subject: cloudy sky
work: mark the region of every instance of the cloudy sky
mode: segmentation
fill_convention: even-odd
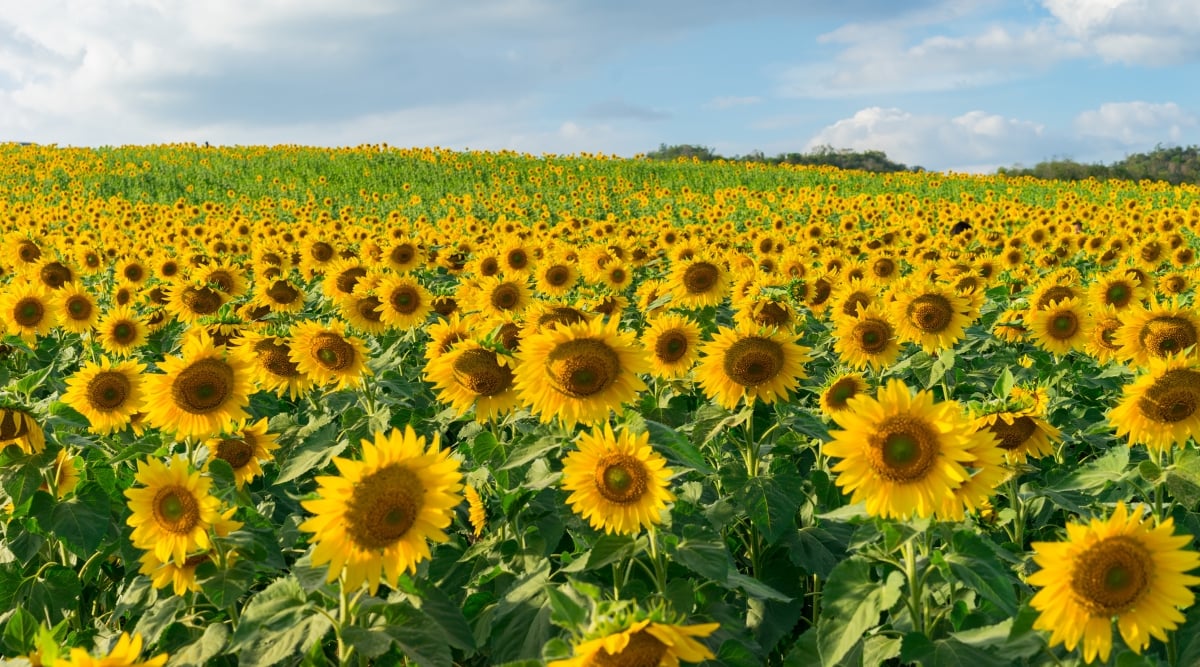
[[[1163,145],[1200,145],[1200,0],[466,0],[0,0],[0,139],[88,146],[192,141],[225,144],[389,145],[631,155],[665,144],[701,144],[726,155],[806,151],[818,146],[884,150],[893,160],[937,170],[984,171],[1056,157],[1103,163]]]

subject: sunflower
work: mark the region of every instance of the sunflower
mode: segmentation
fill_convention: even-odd
[[[407,276],[394,276],[383,279],[376,288],[376,292],[381,302],[381,321],[394,329],[409,330],[424,323],[433,307],[433,296],[415,278]]]
[[[1120,357],[1138,366],[1146,366],[1152,358],[1161,358],[1179,354],[1196,345],[1200,337],[1200,317],[1193,308],[1182,306],[1175,300],[1161,303],[1152,298],[1149,308],[1138,306],[1122,313],[1123,324],[1116,334],[1115,343],[1121,346]]]
[[[476,421],[482,423],[504,416],[520,403],[514,384],[514,376],[509,358],[483,346],[474,340],[467,340],[455,346],[450,351],[431,360],[426,367],[426,380],[434,384],[440,401],[449,403],[461,417],[474,407]]]
[[[362,289],[360,280],[360,287],[353,295],[340,298],[336,301],[341,318],[356,330],[365,334],[378,336],[388,329],[388,324],[383,321],[383,301],[372,291]]]
[[[990,434],[977,431],[954,401],[935,403],[932,392],[922,391],[914,396],[901,380],[893,379],[874,397],[863,395],[850,399],[848,409],[833,413],[832,418],[842,429],[832,433],[832,440],[823,447],[828,456],[843,459],[831,468],[837,475],[836,484],[851,494],[851,503],[866,501],[866,512],[875,516],[904,519],[916,514],[921,517],[945,513],[949,501],[957,502],[959,514],[964,501],[979,502],[979,497],[961,498],[955,493],[972,477],[967,468],[979,460],[987,463],[999,460],[997,448]],[[976,489],[986,495],[991,489]]]
[[[214,550],[210,548],[188,554],[184,562],[177,562],[172,559],[160,559],[154,550],[145,551],[139,559],[141,565],[138,572],[149,577],[155,589],[159,589],[171,585],[175,594],[181,596],[189,591],[196,592],[201,590],[196,578],[196,570],[201,564],[213,561]],[[237,508],[230,508],[223,513],[211,527],[213,534],[220,537],[225,537],[242,525],[231,518]],[[237,558],[237,552],[227,549],[224,554],[225,562],[227,566]]]
[[[100,313],[96,300],[83,286],[77,283],[72,283],[57,291],[54,296],[56,303],[56,311],[58,315],[58,323],[61,328],[74,333],[86,333],[97,323]]]
[[[537,263],[534,273],[536,290],[541,294],[551,297],[563,297],[575,286],[579,279],[579,271],[573,264],[563,259],[559,253],[549,255]]]
[[[574,645],[572,658],[549,662],[547,667],[639,667],[678,666],[681,660],[687,662],[698,662],[713,659],[715,654],[696,638],[707,637],[721,626],[717,623],[680,625],[645,619],[631,623],[623,629]]]
[[[233,428],[217,437],[208,439],[205,443],[212,457],[226,461],[233,470],[237,488],[241,488],[246,483],[263,474],[260,462],[272,459],[272,454],[279,446],[274,435],[268,433],[268,422],[265,417],[252,424],[245,421],[236,423]]]
[[[1078,283],[1080,277],[1074,273],[1069,274],[1056,274],[1043,279],[1035,287],[1029,299],[1031,309],[1036,310],[1048,307],[1051,303],[1068,299],[1074,299],[1082,301],[1086,298],[1086,292],[1070,283]]]
[[[794,328],[797,324],[796,313],[786,300],[759,295],[739,300],[735,305],[734,323],[752,326],[775,327],[781,329]]]
[[[525,278],[511,279],[499,276],[490,276],[481,279],[477,288],[474,292],[472,301],[473,309],[486,317],[492,317],[506,312],[513,313],[519,313],[530,305],[532,297]]]
[[[700,339],[700,328],[694,321],[683,315],[675,313],[668,313],[649,320],[641,338],[642,344],[649,353],[650,373],[655,376],[666,379],[672,379],[684,376],[690,371],[698,356]]]
[[[341,258],[334,261],[325,267],[324,277],[320,284],[324,294],[332,300],[337,300],[352,295],[360,280],[368,275],[368,269],[356,258]]]
[[[431,361],[438,357],[447,353],[458,344],[471,338],[474,323],[473,316],[468,316],[472,319],[465,319],[457,313],[452,313],[448,319],[437,321],[426,328],[431,339],[426,343],[424,355],[427,361]]]
[[[0,295],[0,322],[7,323],[7,333],[19,336],[30,346],[35,345],[38,337],[47,335],[56,324],[57,316],[55,302],[51,300],[47,288],[39,283],[30,281],[13,281],[8,284]]]
[[[1081,303],[1073,298],[1052,302],[1046,307],[1028,312],[1025,316],[1025,322],[1035,343],[1044,350],[1057,355],[1064,355],[1073,350],[1081,350],[1085,345],[1090,327],[1090,316],[1083,308]]]
[[[1181,295],[1189,291],[1192,286],[1192,278],[1188,272],[1180,271],[1170,271],[1158,277],[1156,281],[1156,289],[1158,293],[1169,298]]]
[[[1027,339],[1030,333],[1025,323],[1025,314],[1023,310],[1010,307],[1000,313],[993,324],[992,333],[996,338],[1009,343],[1018,343]]]
[[[556,417],[569,428],[578,423],[591,424],[608,418],[609,412],[634,399],[647,386],[637,375],[649,371],[649,362],[631,332],[620,331],[617,320],[596,318],[590,321],[566,325],[558,324],[523,339],[517,361],[515,384],[523,402],[537,414],[542,422],[548,422]]]
[[[1200,436],[1200,366],[1196,360],[1177,356],[1167,359],[1152,359],[1147,372],[1125,387],[1120,403],[1109,411],[1108,419],[1116,428],[1117,436],[1129,435],[1130,444],[1140,443],[1157,452],[1163,452],[1174,446],[1185,446],[1189,438]]]
[[[486,508],[482,498],[477,490],[474,486],[468,485],[463,488],[468,505],[468,518],[472,531],[473,537],[478,538],[482,533],[486,525]]]
[[[125,360],[114,363],[109,357],[102,357],[100,363],[88,362],[66,381],[66,390],[60,399],[88,419],[90,432],[104,435],[120,429],[129,423],[133,414],[139,410],[143,404],[142,375],[146,366],[133,360]]]
[[[325,325],[311,320],[298,324],[292,332],[290,358],[301,372],[308,376],[317,385],[334,383],[337,390],[357,387],[362,383],[364,375],[371,375],[372,371],[366,364],[367,356],[365,344],[360,338],[345,336],[345,323],[336,319]]]
[[[280,313],[295,313],[300,311],[304,308],[306,296],[302,289],[289,280],[282,278],[267,282],[267,288],[257,290],[254,297],[254,301],[269,308],[271,312]]]
[[[210,286],[231,298],[237,298],[243,296],[247,290],[247,281],[243,269],[230,263],[223,262],[209,264],[199,268],[191,274],[196,283]]]
[[[166,305],[167,310],[176,316],[180,321],[190,324],[198,322],[201,318],[216,314],[227,300],[226,295],[220,291],[203,284],[181,282],[173,285],[168,289],[168,301]]]
[[[390,434],[376,433],[374,443],[363,440],[361,462],[339,457],[333,459],[341,476],[318,476],[318,498],[301,502],[304,508],[316,515],[299,525],[300,530],[314,534],[309,540],[315,544],[311,560],[316,567],[329,562],[328,581],[332,582],[344,573],[344,588],[355,591],[365,580],[372,595],[382,579],[395,588],[403,571],[415,572],[417,563],[431,557],[428,541],[445,542],[448,538],[443,529],[451,523],[454,508],[461,502],[462,477],[457,460],[450,457],[449,450],[440,449],[436,433],[427,449],[424,436],[418,438],[410,425],[403,431],[394,428]]]
[[[1130,512],[1123,501],[1118,503],[1109,519],[1094,518],[1087,524],[1068,522],[1066,541],[1032,543],[1034,562],[1042,568],[1028,577],[1030,585],[1040,588],[1029,604],[1040,613],[1032,628],[1050,631],[1050,646],[1062,644],[1072,652],[1082,639],[1084,662],[1091,662],[1097,658],[1107,663],[1112,649],[1112,624],[1114,617],[1125,644],[1139,654],[1149,646],[1151,637],[1168,642],[1167,631],[1173,630],[1185,620],[1181,611],[1194,603],[1194,594],[1188,587],[1200,584],[1200,578],[1185,574],[1200,565],[1200,555],[1186,548],[1193,539],[1189,534],[1176,535],[1171,516],[1157,523],[1136,506]]]
[[[424,254],[417,242],[410,239],[400,239],[393,242],[382,257],[387,267],[398,274],[406,273],[420,266],[424,261]]]
[[[929,354],[953,347],[963,336],[965,329],[975,318],[977,313],[967,298],[945,287],[929,282],[908,281],[892,289],[896,299],[890,304],[890,320],[895,323],[898,336],[903,340],[918,344]]]
[[[251,369],[247,363],[235,355],[227,355],[224,347],[214,347],[206,332],[185,339],[180,356],[167,356],[158,366],[164,373],[144,376],[143,387],[145,398],[143,409],[148,423],[180,438],[193,436],[206,437],[216,434],[236,420],[249,418],[245,410],[249,403],[248,395],[252,389]]]
[[[860,373],[831,373],[820,392],[819,404],[822,412],[831,417],[834,413],[849,409],[848,401],[856,396],[865,394],[869,388],[868,383]]]
[[[101,348],[108,354],[124,357],[130,356],[136,349],[144,344],[146,340],[147,328],[142,318],[128,305],[117,305],[110,308],[102,317],[96,327],[96,335]]]
[[[684,308],[693,308],[719,305],[728,295],[731,282],[727,270],[717,262],[700,257],[695,257],[687,261],[678,261],[673,264],[668,283],[675,286],[673,302]]]
[[[1028,457],[1042,457],[1053,453],[1054,444],[1061,439],[1061,432],[1046,421],[1037,409],[1011,411],[1001,410],[981,415],[974,420],[977,429],[989,431],[1003,451],[1006,460],[1012,463],[1024,463]]]
[[[1119,312],[1111,306],[1104,306],[1094,312],[1084,349],[1086,353],[1096,359],[1099,363],[1103,364],[1118,358],[1122,347],[1117,341],[1116,336],[1123,324]]]
[[[573,511],[589,522],[594,529],[612,533],[632,535],[662,522],[662,514],[676,497],[667,487],[672,471],[665,466],[665,459],[650,447],[648,431],[635,435],[624,429],[618,438],[606,420],[603,426],[581,434],[578,448],[563,459],[563,489],[571,492],[567,500]]]
[[[869,368],[877,372],[895,362],[900,350],[895,331],[882,306],[876,303],[872,303],[861,309],[854,317],[834,316],[834,348],[842,362],[857,370]]]
[[[273,392],[281,397],[286,393],[291,399],[295,399],[310,388],[313,382],[291,358],[291,344],[288,338],[246,331],[230,351],[231,355],[240,357],[252,370],[255,382],[260,389]]]
[[[720,327],[711,341],[704,344],[701,349],[702,357],[696,372],[698,382],[707,396],[731,411],[743,397],[749,405],[757,398],[768,404],[785,397],[806,375],[802,365],[809,360],[808,349],[797,344],[793,334],[773,329],[740,326],[736,328]]]
[[[135,480],[141,486],[124,490],[132,514],[126,521],[133,529],[130,539],[135,547],[153,552],[159,561],[173,560],[177,564],[184,564],[189,553],[209,549],[211,545],[209,530],[225,518],[221,515],[219,499],[210,493],[212,480],[193,468],[184,455],[176,455],[166,464],[156,458],[139,462]]]
[[[10,445],[15,445],[27,454],[37,454],[44,450],[45,443],[44,431],[31,414],[25,410],[12,407],[0,407],[0,451]]]
[[[1111,306],[1119,312],[1142,303],[1146,299],[1147,290],[1135,274],[1125,269],[1117,269],[1101,274],[1087,289],[1087,299],[1089,303],[1107,306]]]
[[[649,279],[641,282],[635,290],[635,305],[644,317],[650,317],[658,313],[673,299],[670,288],[665,280]]]
[[[55,667],[162,667],[166,662],[169,655],[165,652],[144,660],[140,658],[143,642],[142,636],[136,632],[131,636],[127,633],[123,632],[106,656],[92,657],[85,648],[71,648],[69,658],[58,658],[55,662]]]
[[[55,495],[54,496],[61,500],[71,493],[77,486],[80,480],[80,473],[75,464],[76,458],[65,448],[59,450],[53,463],[46,482],[40,488]]]

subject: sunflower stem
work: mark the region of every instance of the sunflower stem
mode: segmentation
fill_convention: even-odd
[[[923,578],[917,570],[917,559],[915,550],[914,541],[910,539],[903,544],[903,560],[905,573],[908,584],[909,593],[908,606],[915,629],[922,634],[926,634],[928,625],[926,615],[927,611],[924,604],[924,597]]]
[[[1011,506],[1014,512],[1013,526],[1010,536],[1012,540],[1020,549],[1024,550],[1025,507],[1020,495],[1018,477],[1015,473],[1008,481],[1008,493]]]

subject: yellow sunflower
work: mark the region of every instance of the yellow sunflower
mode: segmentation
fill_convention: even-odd
[[[315,544],[311,561],[318,566],[329,563],[328,581],[332,582],[344,573],[346,590],[355,590],[365,581],[373,595],[382,579],[395,588],[403,571],[415,572],[417,563],[431,557],[428,541],[445,542],[448,538],[443,529],[451,523],[454,508],[461,502],[462,477],[457,460],[450,457],[449,450],[440,449],[436,433],[427,449],[425,437],[419,437],[409,425],[403,432],[396,428],[388,435],[377,433],[374,442],[363,440],[361,462],[339,457],[334,459],[341,476],[318,476],[318,497],[300,504],[315,515],[299,525],[300,530],[314,534],[309,540]]]
[[[1200,367],[1195,358],[1176,357],[1165,359],[1153,359],[1147,371],[1125,387],[1120,403],[1109,411],[1108,419],[1116,428],[1117,436],[1129,435],[1130,444],[1142,443],[1153,451],[1162,452],[1174,446],[1185,446],[1189,438],[1200,436]]]
[[[35,345],[38,337],[47,335],[56,324],[57,316],[55,303],[50,299],[50,294],[47,288],[38,282],[15,280],[6,285],[0,295],[0,322],[7,324],[7,333],[21,337],[30,346]]]
[[[641,339],[642,344],[649,353],[650,373],[657,377],[668,379],[678,378],[687,375],[698,357],[700,340],[700,328],[693,320],[681,314],[669,313],[650,319],[647,323]]]
[[[150,658],[143,660],[140,655],[143,645],[143,640],[140,634],[135,633],[132,637],[127,633],[123,632],[110,650],[106,655],[95,657],[91,656],[85,648],[71,648],[69,658],[59,658],[54,662],[54,667],[163,667],[168,659],[168,653],[161,653]]]
[[[255,290],[254,302],[267,307],[272,313],[295,313],[301,311],[305,307],[306,296],[301,287],[286,279],[281,278],[273,281],[268,281],[265,288]]]
[[[195,592],[201,590],[196,578],[196,570],[199,565],[212,560],[215,553],[212,548],[190,553],[182,563],[169,558],[164,560],[159,558],[153,550],[145,551],[139,559],[141,565],[138,572],[149,577],[155,589],[160,589],[171,585],[175,594],[181,596],[190,591]],[[242,525],[231,519],[237,508],[230,508],[211,526],[212,532],[219,537],[225,537]],[[230,565],[236,558],[236,551],[226,550],[224,554],[226,566]]]
[[[973,308],[969,299],[946,287],[929,282],[906,281],[892,289],[896,299],[890,304],[890,321],[894,323],[900,339],[918,344],[929,354],[953,347],[963,336],[965,329],[977,316],[977,310]]]
[[[360,386],[364,376],[374,374],[366,364],[367,356],[365,343],[360,338],[345,336],[345,325],[341,320],[333,319],[327,326],[310,319],[299,324],[292,330],[290,357],[299,370],[319,385],[334,383],[337,390]]]
[[[10,445],[15,445],[27,454],[35,454],[43,451],[45,443],[44,431],[31,414],[25,410],[12,407],[0,407],[0,450]]]
[[[713,659],[715,654],[696,638],[707,637],[721,626],[717,623],[682,625],[664,623],[646,619],[634,622],[623,629],[574,645],[572,659],[551,661],[547,667],[642,667],[677,666],[681,662],[698,662]]]
[[[945,511],[949,500],[957,501],[960,513],[963,500],[982,500],[978,498],[962,499],[955,492],[972,477],[967,467],[978,460],[999,460],[999,453],[980,455],[989,448],[997,449],[991,434],[978,432],[955,401],[935,403],[932,392],[922,391],[914,396],[901,380],[893,379],[874,397],[863,395],[850,399],[848,409],[831,415],[841,429],[832,433],[832,441],[823,446],[826,455],[841,459],[832,469],[837,475],[836,484],[851,494],[851,503],[865,501],[868,514],[890,518],[928,517]]]
[[[839,315],[834,317],[834,348],[842,362],[857,370],[862,370],[869,367],[876,372],[894,363],[900,352],[899,343],[895,330],[881,305],[873,303],[859,310],[855,316],[849,317]]]
[[[1000,410],[979,416],[975,420],[975,424],[978,429],[989,431],[997,441],[1009,463],[1023,463],[1030,457],[1042,457],[1053,453],[1054,444],[1062,438],[1060,430],[1049,424],[1037,410]]]
[[[175,455],[167,465],[155,458],[139,462],[135,482],[141,485],[124,491],[131,513],[126,523],[132,527],[131,542],[139,549],[153,551],[159,561],[173,560],[177,564],[184,564],[189,553],[206,550],[211,547],[209,529],[226,518],[221,515],[219,499],[210,493],[212,480],[194,469],[183,455]]]
[[[557,417],[567,428],[579,423],[591,424],[608,419],[609,412],[634,399],[646,386],[638,375],[649,371],[649,362],[631,332],[621,331],[616,319],[595,319],[568,325],[558,324],[523,338],[517,360],[515,384],[523,402],[537,414],[542,422],[548,422]]]
[[[822,412],[831,417],[834,413],[849,409],[848,401],[856,396],[865,394],[870,386],[860,373],[831,373],[820,392],[819,404]]]
[[[1086,291],[1088,303],[1112,307],[1118,311],[1122,311],[1142,303],[1147,298],[1147,290],[1135,274],[1123,269],[1116,269],[1099,275]]]
[[[1168,642],[1167,631],[1173,630],[1185,620],[1181,610],[1193,605],[1194,593],[1188,588],[1200,584],[1200,578],[1185,574],[1200,565],[1200,555],[1186,547],[1194,540],[1190,534],[1175,535],[1173,519],[1168,517],[1157,523],[1136,506],[1130,511],[1122,500],[1107,520],[1094,518],[1087,524],[1068,522],[1066,540],[1059,542],[1033,542],[1033,561],[1042,568],[1028,577],[1029,584],[1040,589],[1031,600],[1031,606],[1040,613],[1032,628],[1051,632],[1050,646],[1062,644],[1071,652],[1082,642],[1083,660],[1090,663],[1097,658],[1107,663],[1112,649],[1112,625],[1114,617],[1125,644],[1138,654],[1150,646],[1151,637]]]
[[[408,330],[423,324],[433,308],[433,296],[415,278],[404,275],[387,277],[375,289],[382,303],[381,310],[381,320],[393,329]]]
[[[685,308],[694,308],[718,305],[728,296],[731,282],[728,272],[721,264],[701,257],[695,257],[687,261],[678,261],[673,264],[667,283],[675,286],[673,303]]]
[[[1043,349],[1057,355],[1064,355],[1073,350],[1082,350],[1088,339],[1087,335],[1090,329],[1090,316],[1075,298],[1051,302],[1047,307],[1028,312],[1025,316],[1025,324],[1034,342]]]
[[[389,325],[383,319],[383,300],[371,291],[363,290],[361,286],[353,295],[340,298],[336,301],[341,318],[356,330],[365,334],[376,336],[386,331]]]
[[[125,360],[114,363],[109,357],[102,357],[100,363],[88,362],[66,381],[66,390],[60,399],[89,420],[89,431],[103,435],[124,428],[143,404],[142,375],[146,366],[134,360]]]
[[[1010,307],[999,314],[993,325],[992,333],[1001,340],[1010,343],[1018,343],[1027,339],[1030,332],[1025,323],[1025,315],[1023,310]]]
[[[1182,353],[1200,340],[1200,317],[1193,308],[1180,305],[1175,299],[1162,304],[1153,298],[1149,307],[1137,306],[1122,313],[1123,326],[1117,331],[1115,342],[1121,346],[1120,357],[1135,365],[1146,366],[1152,358],[1161,358]]]
[[[190,324],[196,323],[203,317],[215,315],[225,303],[228,297],[221,291],[209,287],[205,284],[188,282],[184,281],[172,285],[168,290],[168,301],[165,308],[181,321]]]
[[[536,290],[542,294],[551,297],[563,297],[575,286],[579,279],[579,271],[573,264],[563,259],[557,254],[552,254],[537,263],[534,274]]]
[[[465,496],[468,503],[468,518],[472,531],[472,535],[477,538],[481,535],[486,525],[486,508],[482,498],[474,486],[466,485],[464,489]]]
[[[147,375],[143,379],[144,405],[142,409],[149,424],[180,437],[207,437],[218,433],[236,420],[250,417],[245,410],[249,403],[248,395],[252,389],[252,373],[247,363],[235,355],[226,355],[224,347],[215,347],[206,333],[185,339],[180,356],[167,356],[158,366],[164,373]]]
[[[233,471],[237,488],[241,488],[244,484],[263,474],[260,462],[272,459],[272,454],[279,446],[274,435],[268,433],[268,419],[262,418],[252,424],[244,421],[235,424],[233,428],[217,437],[207,439],[205,443],[212,457],[224,460],[230,465]]]
[[[58,316],[58,323],[61,328],[74,333],[84,333],[90,330],[97,322],[100,314],[100,310],[94,297],[81,285],[77,283],[72,283],[65,286],[54,294]]]
[[[231,349],[229,354],[241,358],[252,370],[255,383],[260,389],[273,392],[281,397],[287,394],[289,398],[294,399],[306,392],[313,384],[311,378],[301,371],[298,364],[291,359],[291,344],[288,338],[246,331]]]
[[[750,404],[757,398],[768,404],[782,399],[806,377],[803,364],[809,360],[808,349],[795,342],[796,335],[774,329],[743,327],[734,328],[720,327],[711,341],[701,347],[702,358],[696,371],[696,378],[706,396],[728,409],[733,410],[743,398]]]
[[[1113,306],[1104,306],[1094,311],[1084,349],[1086,353],[1096,359],[1099,363],[1104,364],[1120,357],[1121,346],[1117,341],[1116,335],[1123,325],[1120,314]]]
[[[667,487],[672,471],[665,466],[665,459],[654,451],[649,444],[649,433],[633,434],[624,429],[618,438],[606,420],[603,426],[581,434],[577,451],[570,452],[563,460],[563,488],[571,493],[567,500],[573,511],[587,521],[594,529],[612,533],[632,535],[662,522],[662,514],[676,497]]]
[[[106,312],[100,320],[96,327],[96,336],[101,347],[106,353],[123,357],[128,357],[139,347],[145,343],[146,339],[147,328],[144,322],[129,305],[115,305]]]
[[[449,351],[426,364],[426,380],[434,385],[440,401],[450,404],[461,417],[474,407],[476,421],[482,423],[502,417],[519,405],[519,398],[515,386],[511,360],[506,356],[484,347],[475,340],[465,340]]]
[[[77,459],[65,448],[59,450],[52,465],[47,478],[47,482],[41,485],[41,489],[53,494],[61,500],[71,493],[77,486],[80,480],[80,473],[75,463]]]
[[[480,313],[485,317],[497,316],[503,313],[519,313],[531,304],[532,297],[531,292],[524,277],[513,279],[497,276],[490,276],[482,278],[479,282],[477,289],[473,292],[472,309]]]

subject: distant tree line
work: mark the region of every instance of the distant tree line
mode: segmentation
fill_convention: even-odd
[[[1064,158],[1041,162],[1030,168],[1018,166],[999,169],[998,173],[1013,176],[1032,176],[1045,179],[1068,180],[1096,179],[1143,180],[1163,181],[1177,185],[1183,183],[1200,184],[1200,146],[1180,147],[1163,147],[1160,143],[1153,151],[1133,154],[1109,165],[1080,163]]]
[[[672,161],[680,158],[689,159],[694,158],[702,162],[718,160],[813,166],[831,166],[845,169],[877,172],[924,171],[921,167],[912,167],[890,160],[884,152],[876,150],[858,151],[847,149],[836,149],[830,146],[820,146],[807,153],[782,153],[770,158],[758,150],[747,155],[727,157],[717,154],[711,148],[699,145],[683,144],[672,145],[660,144],[659,148],[646,154],[646,159]]]

